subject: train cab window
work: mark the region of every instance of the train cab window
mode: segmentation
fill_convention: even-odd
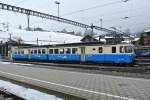
[[[75,48],[72,48],[72,54],[77,54],[77,50],[79,49]]]
[[[66,54],[70,54],[71,53],[71,49],[69,48],[66,49]]]
[[[99,47],[99,53],[103,53],[103,48],[101,47]]]
[[[41,49],[38,49],[38,54],[41,54]]]
[[[45,54],[46,53],[45,49],[42,49],[42,54]]]
[[[124,47],[122,46],[120,46],[120,53],[124,53]]]
[[[34,50],[34,54],[37,54],[37,50]]]
[[[116,53],[116,47],[112,47],[112,53]]]
[[[54,49],[54,54],[59,54],[59,49]]]
[[[49,54],[53,54],[53,49],[49,49]]]
[[[64,54],[64,49],[59,49],[60,54]]]
[[[132,53],[132,47],[130,46],[125,46],[125,53]]]

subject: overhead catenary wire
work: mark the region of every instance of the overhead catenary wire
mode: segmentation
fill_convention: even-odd
[[[101,5],[99,5],[91,7],[84,9],[76,11],[62,15],[64,16],[75,13],[82,12],[89,10],[95,9],[96,8],[108,6],[119,3],[126,2],[129,0],[125,1],[127,0],[118,0],[120,1],[111,2]],[[39,22],[37,21],[34,22],[30,24],[32,25],[38,23],[42,22],[40,20]]]
[[[125,11],[120,11],[112,13],[104,14],[103,14],[96,16],[92,16],[88,17],[84,18],[86,17],[82,18],[82,20],[85,20],[98,17],[103,16],[101,17],[110,16],[108,17],[115,15],[126,13],[131,11],[129,10],[123,10]],[[137,11],[145,9],[150,8],[150,5],[143,7],[141,7],[133,9],[135,11]],[[109,20],[111,20],[110,18]],[[107,21],[106,19],[105,21]],[[104,20],[104,19],[103,18],[103,20]],[[113,20],[113,19],[112,18],[112,20]]]
[[[16,6],[23,3],[24,2],[28,0],[22,0],[20,1],[15,4]]]
[[[119,1],[111,2],[101,5],[99,5],[87,8],[75,11],[68,13],[63,14],[62,16],[66,16],[71,15],[78,13],[87,11],[92,10],[98,8],[107,6],[112,5],[119,3],[122,3],[124,1],[120,0]]]
[[[130,10],[124,10],[126,11],[121,11],[113,13],[111,13],[104,15],[103,13],[103,17],[108,15],[112,15],[115,14],[116,15],[117,14],[130,12]],[[146,7],[141,7],[134,9],[134,11],[141,10],[148,8],[150,8],[150,6],[144,6]],[[93,16],[91,17],[85,18],[83,19],[82,17],[82,20],[88,20],[86,19],[98,17],[100,16]],[[37,21],[34,22],[30,24],[32,25],[38,23],[42,22],[40,20],[39,22]],[[105,20],[105,23],[107,21],[111,21],[111,19],[108,20]],[[116,1],[119,2],[127,2],[125,1]],[[112,4],[115,3],[114,1]],[[91,7],[91,8],[95,9],[92,7]],[[115,18],[112,19],[113,21],[114,19]],[[89,9],[84,9],[87,10]],[[133,17],[135,17],[134,15]],[[117,18],[116,20],[118,20]],[[128,1],[129,0],[127,0],[127,1]],[[109,4],[110,4],[110,3],[109,2]],[[95,7],[96,7],[96,6],[95,5]],[[101,5],[101,7],[102,7],[102,6]]]

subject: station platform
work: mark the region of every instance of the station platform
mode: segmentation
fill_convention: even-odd
[[[6,77],[12,79],[20,81],[37,86],[56,91],[84,98],[90,100],[150,100],[150,80],[148,79],[135,78],[131,78],[115,76],[99,74],[91,74],[78,72],[66,71],[51,69],[50,69],[31,67],[35,65],[22,65],[10,64],[0,63],[0,76]]]

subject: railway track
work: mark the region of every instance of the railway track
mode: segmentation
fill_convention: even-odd
[[[39,65],[43,65],[41,66],[37,66],[35,67],[47,68],[66,69],[72,69],[70,68],[75,69],[90,70],[94,72],[95,70],[95,72],[100,71],[107,71],[112,72],[110,71],[121,72],[136,73],[141,73],[145,74],[150,73],[150,66],[145,66],[135,65],[131,67],[125,66],[120,66],[104,65],[100,65],[96,64],[98,65],[92,64],[72,64],[56,63],[50,63],[36,62],[32,62],[20,61],[16,61],[13,63],[17,63],[26,64],[24,65],[28,64]]]
[[[132,67],[124,66],[113,66],[99,65],[95,65],[89,64],[91,65],[79,64],[69,64],[53,63],[33,62],[19,61],[15,61],[17,62],[12,62],[12,64],[16,64],[23,65],[27,67],[43,68],[50,69],[61,70],[68,71],[81,72],[85,73],[100,74],[110,75],[119,76],[131,77],[138,78],[143,78],[150,79],[150,66],[144,66],[136,65]],[[6,63],[6,60],[5,61]],[[8,63],[8,60],[7,61]]]
[[[25,100],[25,99],[13,94],[9,92],[5,89],[4,88],[0,88],[0,100]]]

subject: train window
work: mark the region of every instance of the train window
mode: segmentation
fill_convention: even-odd
[[[59,50],[58,49],[54,49],[54,54],[59,54]]]
[[[125,53],[132,53],[132,47],[130,46],[125,46]]]
[[[116,47],[112,47],[112,53],[116,53]]]
[[[38,54],[41,54],[41,49],[38,49]]]
[[[53,54],[53,49],[49,49],[49,54]]]
[[[24,54],[24,51],[22,49],[21,54]]]
[[[64,49],[59,49],[60,54],[64,54]]]
[[[42,49],[42,54],[45,54],[46,53],[45,49]]]
[[[34,50],[34,54],[37,54],[37,50]]]
[[[16,50],[14,53],[15,54],[17,54]]]
[[[20,54],[20,51],[18,49],[18,54]]]
[[[33,54],[33,50],[32,49],[30,53]]]
[[[99,47],[99,53],[103,53],[103,48],[101,47]]]
[[[28,50],[28,54],[30,54],[30,50]]]
[[[72,54],[76,54],[78,49],[76,48],[72,48]]]
[[[71,53],[71,49],[69,48],[66,49],[66,54],[70,54]]]
[[[122,46],[120,46],[120,53],[124,53],[124,47]]]

